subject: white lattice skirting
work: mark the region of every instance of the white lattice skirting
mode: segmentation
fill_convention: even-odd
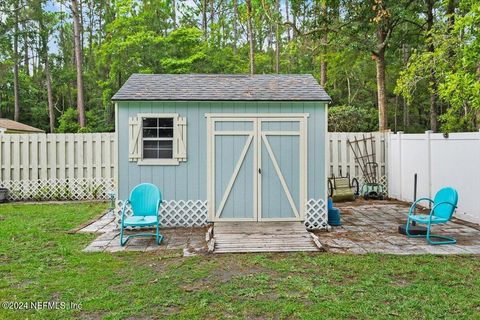
[[[83,200],[108,199],[108,192],[115,190],[115,184],[113,179],[101,178],[81,178],[77,179],[60,179],[38,180],[18,180],[0,181],[0,187],[9,189],[9,200],[13,201],[28,200],[33,200],[37,201],[44,200]]]
[[[306,218],[304,222],[306,229],[323,229],[328,228],[328,220],[327,207],[326,203],[324,199],[308,199],[306,206]]]
[[[170,200],[164,202],[161,207],[160,212],[161,226],[168,227],[194,227],[203,226],[208,223],[208,214],[207,201],[197,200]],[[323,229],[328,227],[328,219],[326,203],[323,199],[310,199],[306,205],[306,218],[304,223],[307,229]],[[117,226],[119,226],[121,221],[121,209],[123,206],[124,200],[118,200],[115,212]],[[127,217],[132,215],[131,205],[127,204],[126,211],[126,215]]]
[[[207,201],[197,200],[167,200],[162,205],[160,211],[161,226],[168,227],[195,227],[207,225],[208,214],[207,213]],[[123,200],[118,200],[116,210],[115,210],[117,226],[119,226],[121,218],[121,209],[123,205]],[[126,214],[129,217],[132,213],[130,205],[127,203]]]

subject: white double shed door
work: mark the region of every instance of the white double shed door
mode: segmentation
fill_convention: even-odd
[[[300,221],[304,220],[307,191],[307,114],[207,114],[207,135],[208,197],[209,217],[211,221]]]

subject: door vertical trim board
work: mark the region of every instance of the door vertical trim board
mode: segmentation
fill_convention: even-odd
[[[300,123],[301,128],[300,129],[301,133],[300,142],[301,147],[300,154],[300,175],[301,173],[300,182],[300,218],[305,221],[306,215],[307,194],[308,184],[308,134],[308,116],[304,116]]]
[[[260,166],[259,161],[259,145],[260,145],[258,137],[258,123],[259,123],[258,119],[254,119],[253,123],[254,137],[253,162],[253,184],[254,182],[253,191],[253,210],[254,220],[258,222],[260,213],[259,210],[259,202],[260,202],[258,189],[260,181],[261,181],[259,171]]]
[[[262,165],[262,142],[260,137],[262,125],[261,119],[256,118],[255,122],[256,132],[257,152],[256,157],[257,155],[256,185],[256,191],[255,198],[257,199],[256,204],[256,221],[262,221],[262,196],[261,198],[262,190],[262,176],[260,172]]]
[[[214,176],[213,177],[215,167],[214,160],[213,148],[214,142],[214,136],[212,133],[212,119],[208,114],[206,124],[207,128],[207,153],[206,151],[207,157],[207,198],[208,220],[213,222],[215,213],[214,198],[213,182]]]

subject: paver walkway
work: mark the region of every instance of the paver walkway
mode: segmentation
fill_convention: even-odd
[[[409,207],[407,203],[388,201],[367,202],[360,199],[355,202],[339,203],[334,204],[341,210],[342,226],[332,228],[331,232],[320,231],[316,232],[321,242],[325,246],[326,250],[331,252],[360,254],[367,253],[405,254],[480,254],[480,226],[475,224],[465,222],[454,218],[450,223],[433,226],[433,233],[453,236],[458,242],[454,245],[429,245],[424,238],[409,238],[398,233],[398,226],[405,223]]]

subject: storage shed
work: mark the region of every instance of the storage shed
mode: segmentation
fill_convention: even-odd
[[[165,200],[161,214],[163,226],[191,226],[220,221],[304,221],[308,228],[326,228],[326,163],[327,105],[331,99],[312,75],[209,75],[133,74],[112,98],[116,104],[117,164],[117,192],[119,199],[127,199],[131,188],[140,183],[149,182],[159,186]]]

